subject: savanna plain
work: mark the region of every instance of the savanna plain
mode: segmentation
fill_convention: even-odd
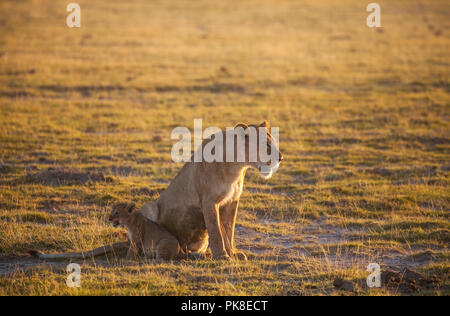
[[[0,295],[450,295],[449,258],[450,87],[449,82],[450,7],[447,1],[380,1],[382,28],[368,28],[365,1],[140,1],[78,1],[81,7],[81,28],[67,28],[65,1],[0,1]],[[183,165],[171,160],[171,130],[180,125],[192,130],[194,118],[202,118],[204,127],[213,126],[224,128],[242,122],[257,124],[265,119],[280,129],[280,149],[284,157],[278,172],[266,181],[254,171],[248,171],[237,217],[236,247],[246,253],[249,261],[126,261],[115,255],[77,261],[81,266],[81,288],[68,288],[66,262],[42,262],[25,254],[31,248],[51,253],[79,251],[126,239],[123,229],[113,228],[107,220],[112,204],[133,200],[139,205],[157,199]],[[383,273],[382,288],[368,288],[366,282],[368,264],[378,263]]]

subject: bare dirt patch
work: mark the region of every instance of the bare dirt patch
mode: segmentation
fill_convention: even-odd
[[[364,228],[345,228],[329,225],[326,217],[321,217],[305,224],[293,223],[287,223],[282,221],[269,219],[259,219],[257,227],[242,225],[237,225],[235,235],[237,246],[245,251],[249,258],[260,258],[290,262],[302,262],[310,260],[314,260],[333,270],[355,268],[365,270],[370,263],[374,262],[383,267],[394,267],[398,272],[402,269],[417,270],[431,263],[440,261],[438,252],[428,250],[429,245],[424,245],[408,248],[391,249],[373,244],[358,235],[359,232],[364,232]],[[276,233],[276,227],[283,227],[284,223],[296,227],[287,232]],[[290,269],[289,265],[282,270]]]
[[[0,256],[0,276],[10,275],[18,271],[26,271],[30,269],[35,269],[39,267],[52,267],[61,268],[61,269],[66,267],[68,263],[60,262],[50,262],[46,263],[30,256],[24,256]]]

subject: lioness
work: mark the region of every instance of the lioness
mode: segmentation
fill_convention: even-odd
[[[127,255],[127,259],[133,259],[141,255],[147,258],[152,258],[168,260],[177,259],[181,259],[186,257],[176,238],[163,228],[143,215],[142,213],[136,211],[136,205],[133,203],[120,203],[114,207],[108,220],[116,227],[122,225],[127,229],[130,243],[130,247]]]
[[[245,173],[250,168],[258,169],[264,177],[270,177],[273,170],[277,168],[283,157],[279,151],[277,145],[271,146],[273,141],[269,130],[269,125],[266,121],[259,125],[252,125],[240,124],[236,125],[235,130],[244,132],[236,132],[236,137],[245,142],[245,162],[237,162],[238,141],[234,140],[234,148],[235,162],[187,162],[166,190],[162,192],[156,203],[158,208],[153,208],[152,217],[160,225],[168,230],[171,234],[177,238],[182,248],[194,252],[202,253],[208,248],[208,236],[213,259],[224,259],[228,260],[235,255],[242,259],[246,259],[244,254],[237,252],[234,248],[234,229],[239,200],[242,192]],[[257,157],[256,162],[252,162],[249,158],[250,139],[247,132],[250,126],[257,129],[264,128],[267,133],[267,146],[276,152],[270,152],[276,155],[276,161],[261,162],[259,147],[261,143],[257,134]],[[213,138],[203,140],[202,146],[198,150],[203,149]],[[223,154],[225,158],[228,149],[226,143],[223,148]],[[222,131],[222,139],[226,139],[226,131]]]

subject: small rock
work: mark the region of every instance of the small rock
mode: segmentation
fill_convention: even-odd
[[[350,292],[356,292],[357,290],[357,285],[352,282],[352,281],[345,280],[341,278],[336,278],[333,283],[334,287],[339,290],[342,290]]]
[[[410,293],[413,292],[417,292],[423,289],[433,287],[434,285],[439,283],[439,279],[435,277],[427,277],[420,273],[412,270],[406,267],[399,272],[388,270],[382,271],[381,278],[382,284],[389,288],[394,288],[398,289],[402,292]]]

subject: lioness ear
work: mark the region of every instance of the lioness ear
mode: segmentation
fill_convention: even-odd
[[[247,135],[248,127],[248,125],[244,123],[238,123],[235,127],[235,131],[237,135],[244,137]]]
[[[134,203],[128,203],[126,207],[127,212],[130,214],[135,210],[136,204]]]
[[[235,125],[235,129],[239,127],[243,128],[244,130],[248,128],[248,125],[244,123],[239,123]]]
[[[260,124],[259,127],[265,127],[266,129],[270,129],[270,125],[268,121],[266,120]]]

